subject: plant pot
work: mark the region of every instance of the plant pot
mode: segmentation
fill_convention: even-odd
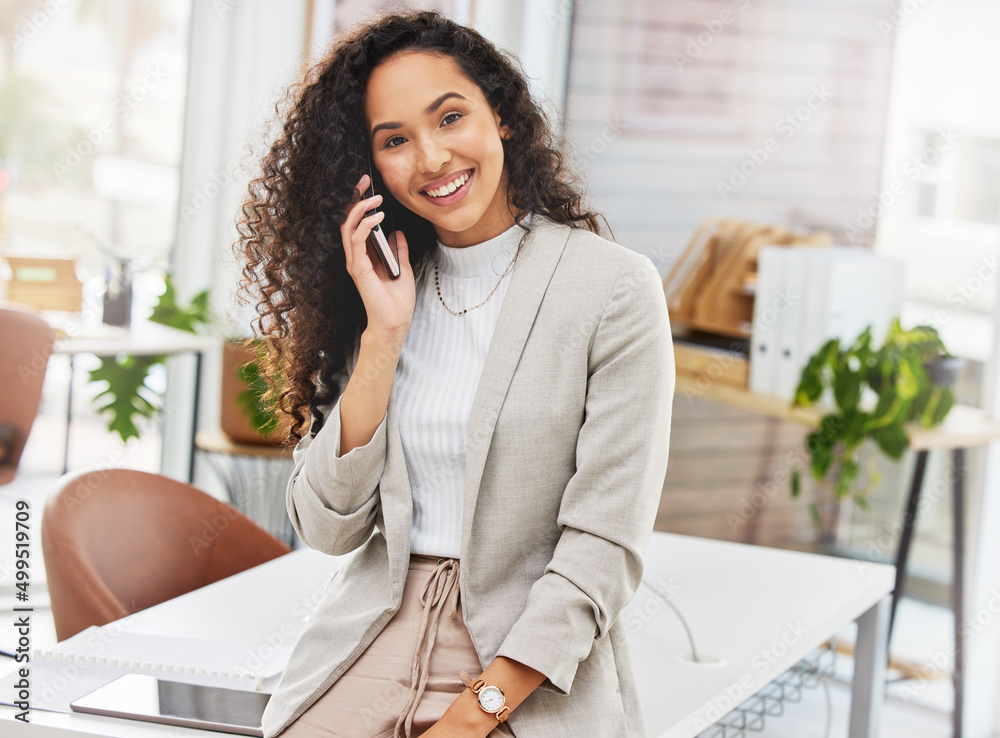
[[[954,388],[957,383],[958,376],[965,363],[965,359],[961,357],[948,356],[940,355],[924,364],[926,370],[931,381],[938,385],[950,388]]]
[[[236,443],[263,445],[281,445],[287,436],[290,420],[280,419],[276,430],[266,435],[255,428],[238,397],[248,389],[248,384],[241,376],[241,368],[257,358],[256,352],[253,347],[247,347],[239,343],[228,341],[223,344],[222,367],[223,373],[221,391],[220,423],[223,433]]]

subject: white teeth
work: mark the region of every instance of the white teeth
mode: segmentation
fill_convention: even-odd
[[[427,190],[426,193],[434,197],[442,197],[452,193],[464,184],[469,178],[470,174],[466,172],[455,180],[445,185],[433,190]]]

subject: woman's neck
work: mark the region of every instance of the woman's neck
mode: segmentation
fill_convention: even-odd
[[[503,210],[490,208],[476,224],[468,229],[456,232],[443,229],[435,225],[437,237],[443,244],[450,247],[461,248],[478,244],[495,237],[511,228],[515,223],[515,213],[509,208]]]

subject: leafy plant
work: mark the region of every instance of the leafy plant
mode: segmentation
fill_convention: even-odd
[[[102,358],[100,366],[89,373],[90,382],[106,383],[106,387],[94,397],[96,412],[108,417],[109,430],[118,434],[124,442],[141,434],[136,424],[139,418],[152,418],[159,412],[159,395],[146,384],[153,367],[164,363],[167,357],[163,355],[137,357],[125,354]],[[208,307],[208,292],[204,291],[196,295],[185,308],[178,304],[175,290],[170,274],[165,274],[165,289],[153,310],[150,320],[181,330],[197,333],[200,327],[211,324],[213,319]]]
[[[89,372],[91,382],[104,382],[108,385],[94,397],[94,405],[98,413],[108,415],[108,426],[110,431],[118,433],[123,441],[140,436],[135,419],[154,417],[159,411],[158,394],[145,383],[152,367],[163,362],[165,357],[161,355],[140,357],[124,354],[110,357],[101,357],[101,366]]]
[[[165,290],[154,307],[149,320],[177,329],[198,334],[200,326],[212,324],[213,318],[208,305],[209,299],[209,294],[207,290],[201,292],[194,296],[187,307],[181,307],[177,302],[176,291],[171,278],[168,273],[165,277]]]
[[[811,458],[811,473],[818,481],[832,476],[835,498],[840,499],[851,496],[860,507],[867,508],[867,496],[881,481],[873,462],[869,467],[869,484],[863,488],[857,488],[860,446],[869,438],[891,459],[900,460],[910,443],[906,425],[915,421],[928,428],[942,422],[956,401],[952,390],[933,381],[926,366],[940,357],[950,357],[936,330],[928,326],[920,326],[907,330],[901,328],[898,318],[893,318],[882,346],[873,348],[870,325],[848,346],[842,347],[839,339],[830,339],[809,360],[802,372],[792,406],[814,405],[830,389],[837,408],[823,417],[817,430],[809,434],[806,442]],[[791,495],[798,498],[801,488],[800,472],[795,468],[791,480]],[[813,504],[811,511],[815,522],[818,516]]]
[[[260,368],[259,357],[256,361],[252,361],[240,367],[239,372],[241,379],[247,383],[247,387],[237,395],[237,401],[256,429],[265,436],[275,431],[279,425],[278,416],[274,409],[262,402],[262,398],[268,387]]]

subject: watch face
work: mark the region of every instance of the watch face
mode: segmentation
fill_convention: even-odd
[[[478,698],[481,706],[486,712],[495,713],[503,708],[505,701],[505,697],[502,691],[498,687],[492,686],[485,686],[479,693]]]

